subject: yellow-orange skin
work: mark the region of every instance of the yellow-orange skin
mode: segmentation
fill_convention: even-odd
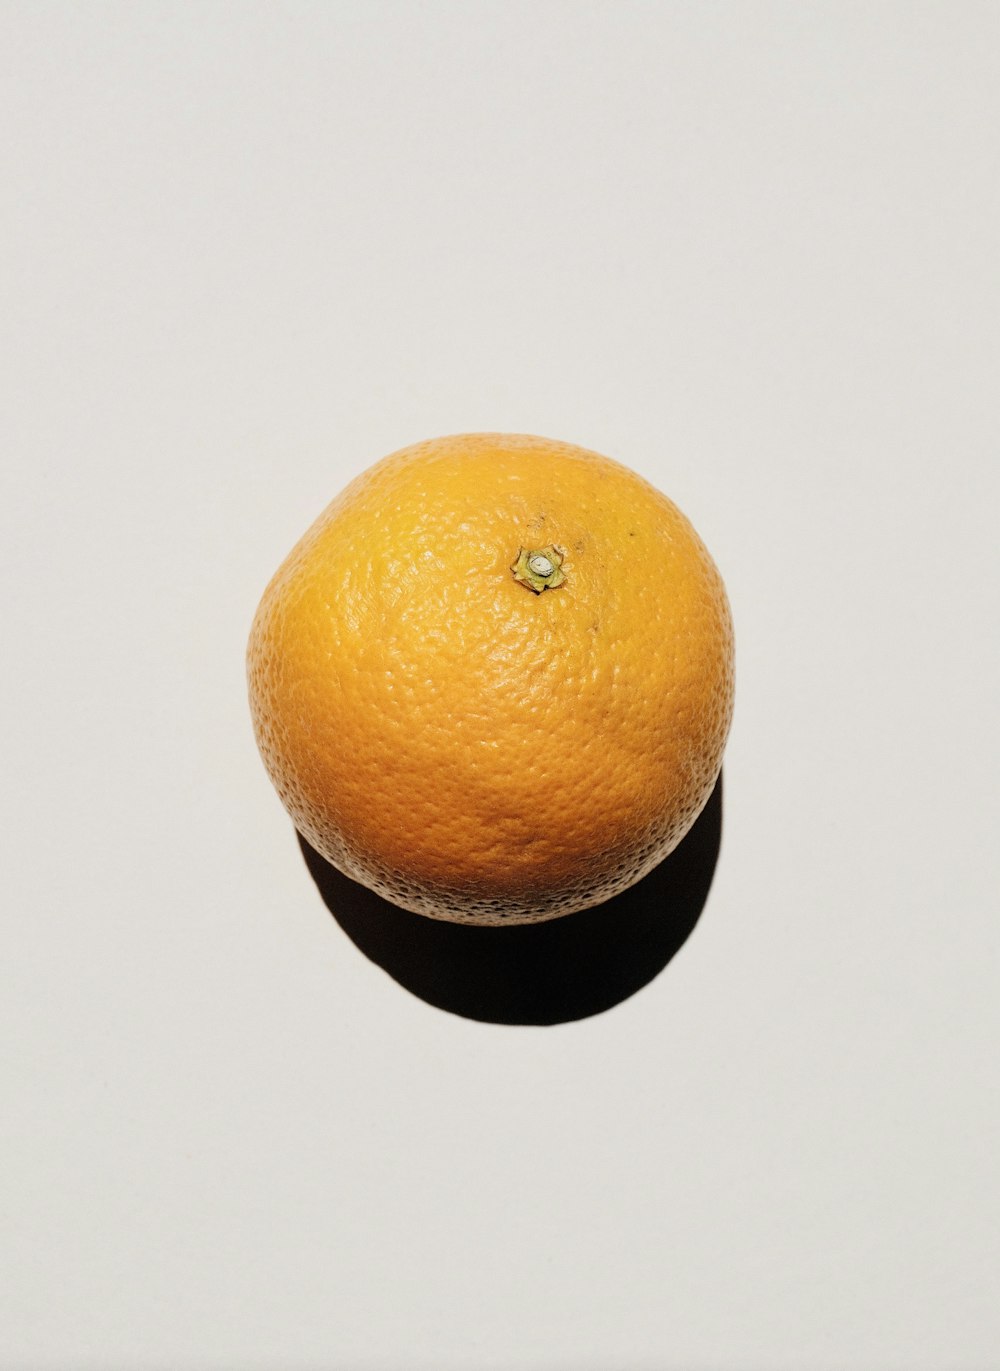
[[[351,483],[310,528],[266,588],[253,625],[248,652],[249,691],[257,741],[270,776],[300,832],[335,866],[400,906],[432,917],[479,924],[539,921],[595,905],[636,882],[677,845],[704,806],[718,775],[733,708],[733,640],[729,608],[720,575],[689,522],[672,503],[638,475],[606,457],[558,441],[521,435],[472,434],[430,440],[390,455]],[[519,551],[552,545],[564,556],[565,583],[536,594],[511,573]]]

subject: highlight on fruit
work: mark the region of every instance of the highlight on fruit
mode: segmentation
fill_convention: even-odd
[[[432,439],[395,452],[365,470],[334,498],[293,548],[265,589],[252,624],[247,655],[250,710],[261,758],[283,804],[306,841],[344,873],[405,909],[431,918],[486,925],[538,922],[598,905],[640,880],[684,838],[709,798],[719,773],[733,710],[734,656],[732,620],[722,578],[692,524],[669,498],[618,460],[557,440],[520,434],[476,433]]]

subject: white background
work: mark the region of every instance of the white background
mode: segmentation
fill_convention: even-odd
[[[994,4],[353,3],[4,5],[0,13],[2,168],[3,872],[0,1363],[6,1370],[424,1368],[428,1371],[798,1371],[996,1368],[1000,1363],[998,1160],[998,500],[1000,9]],[[727,757],[722,851],[708,904],[690,941],[654,983],[603,1016],[548,1029],[483,1025],[430,1008],[361,956],[323,906],[253,747],[244,692],[244,641],[260,590],[291,544],[348,478],[388,451],[426,436],[478,428],[539,432],[605,451],[648,475],[691,515],[727,578],[738,632],[737,717]]]

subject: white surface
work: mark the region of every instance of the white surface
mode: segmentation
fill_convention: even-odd
[[[361,4],[7,5],[0,11],[3,189],[4,936],[0,1362],[5,1368],[377,1368],[725,1371],[996,1367],[998,1354],[997,593],[1000,9],[987,5]],[[350,476],[389,450],[436,433],[488,428],[546,433],[612,453],[652,478],[691,515],[727,577],[739,635],[737,720],[727,756],[723,848],[708,905],[690,942],[651,986],[603,1016],[549,1030],[485,1026],[430,1009],[362,957],[323,908],[253,748],[243,690],[244,637],[263,583],[305,526]]]

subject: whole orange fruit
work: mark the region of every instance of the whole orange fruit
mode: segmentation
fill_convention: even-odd
[[[314,523],[269,583],[255,617],[248,650],[249,691],[257,740],[271,778],[300,832],[335,867],[399,905],[436,918],[480,924],[539,921],[598,904],[637,881],[678,844],[704,806],[718,775],[733,707],[733,636],[723,583],[703,544],[679,509],[643,479],[613,460],[562,442],[524,435],[471,434],[426,441],[388,456],[352,482]]]

